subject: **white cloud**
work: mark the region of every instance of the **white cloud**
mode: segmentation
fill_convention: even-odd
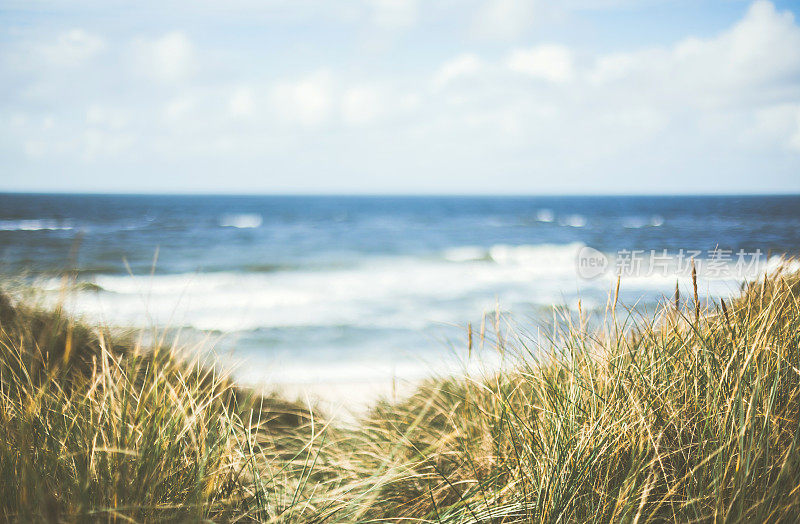
[[[735,82],[753,84],[785,79],[789,75],[797,75],[800,71],[800,33],[791,12],[778,12],[772,3],[763,0],[753,3],[742,21],[718,38],[704,42],[708,49],[700,47],[686,53],[691,56],[682,56],[680,45],[677,52],[682,59],[697,59],[704,62],[713,59],[722,59],[729,79]]]
[[[46,144],[41,140],[34,139],[32,140],[26,140],[23,146],[23,150],[26,156],[33,158],[40,158],[46,155]]]
[[[795,127],[794,132],[790,136],[787,145],[790,149],[796,152],[800,153],[800,107],[799,105],[795,112]]]
[[[800,113],[800,104],[773,104],[752,110],[752,114],[748,115],[747,121],[741,125],[740,143],[743,148],[766,150],[782,145],[789,150],[793,149],[792,142],[792,135],[797,130]]]
[[[256,105],[254,94],[252,88],[245,86],[240,86],[234,90],[229,101],[229,109],[232,116],[237,117],[251,117],[255,111]]]
[[[800,28],[790,13],[761,0],[751,5],[737,22],[716,34],[678,38],[670,45],[639,44],[611,54],[593,53],[591,48],[562,45],[550,31],[545,42],[525,33],[538,14],[532,2],[438,0],[433,4],[397,1],[360,0],[336,21],[327,13],[323,32],[304,18],[287,17],[286,34],[229,39],[203,33],[161,32],[142,39],[139,26],[125,35],[74,30],[44,36],[45,32],[24,34],[0,51],[0,137],[9,170],[55,162],[67,167],[91,160],[98,169],[126,168],[135,160],[148,172],[168,171],[177,164],[201,173],[267,164],[289,174],[286,187],[313,179],[322,157],[329,172],[341,177],[342,191],[364,189],[354,185],[352,173],[378,173],[401,184],[436,184],[439,192],[455,187],[467,193],[485,186],[488,173],[509,184],[493,189],[552,190],[592,172],[621,192],[648,173],[648,180],[702,179],[704,173],[751,169],[759,161],[759,173],[788,172],[800,164]],[[526,45],[470,40],[473,9],[479,3],[497,37],[525,34]],[[403,45],[381,49],[362,45],[379,25],[387,34],[404,27]],[[299,19],[312,38],[287,36]],[[453,20],[449,33],[430,23],[447,15]],[[342,39],[339,30],[352,32],[352,39]]]
[[[167,121],[174,122],[179,121],[191,113],[197,107],[198,103],[197,96],[190,94],[183,94],[169,100],[163,107],[163,115]]]
[[[16,71],[37,73],[46,72],[62,74],[69,70],[88,65],[100,56],[107,47],[106,41],[98,35],[89,32],[83,29],[76,28],[60,32],[54,37],[50,35],[39,39],[34,38],[17,40],[9,39],[0,49],[0,67],[5,62]]]
[[[563,82],[573,79],[573,60],[572,53],[566,46],[551,44],[544,44],[528,49],[519,49],[512,52],[507,58],[505,64],[512,71],[532,77],[539,78],[553,82]]]
[[[105,43],[103,39],[98,36],[89,33],[81,29],[73,29],[60,34],[55,42],[42,45],[40,51],[47,62],[55,66],[74,67],[85,63],[98,55],[105,47]]]
[[[538,7],[536,0],[486,0],[475,16],[473,24],[474,30],[479,36],[501,40],[511,40],[520,36],[533,25],[537,15]]]
[[[473,76],[479,73],[483,66],[482,61],[474,54],[463,54],[447,62],[440,67],[434,78],[434,84],[436,88],[441,88],[453,81],[460,78]]]
[[[274,110],[284,121],[309,126],[319,125],[327,121],[331,113],[333,102],[333,89],[331,73],[324,71],[319,71],[296,81],[282,82],[275,86],[272,92],[272,101]]]
[[[778,12],[770,2],[758,1],[751,5],[744,17],[731,28],[712,38],[704,39],[689,37],[668,48],[656,48],[599,57],[589,77],[597,84],[636,85],[642,90],[673,99],[678,98],[698,104],[721,105],[740,103],[758,90],[760,97],[782,96],[780,91],[800,75],[800,30],[790,12]]]
[[[106,107],[98,104],[93,104],[88,109],[86,113],[86,123],[91,126],[97,126],[112,129],[120,129],[125,127],[129,124],[131,117],[129,111],[123,109]]]
[[[345,123],[353,125],[362,125],[371,123],[379,116],[383,108],[383,103],[380,91],[376,87],[368,86],[359,86],[348,89],[344,92],[342,100],[342,116]]]
[[[639,58],[638,53],[617,53],[602,56],[596,59],[594,66],[588,73],[588,78],[591,83],[600,85],[623,78],[636,68]]]
[[[131,151],[135,143],[135,138],[129,134],[97,129],[88,129],[82,136],[78,145],[84,161],[92,162],[101,157],[118,157],[124,153]]]
[[[194,46],[186,34],[179,31],[174,31],[154,39],[138,39],[134,45],[135,59],[139,68],[142,72],[158,81],[166,83],[174,83],[188,79],[195,71],[197,65],[196,60]]]
[[[402,29],[410,27],[417,21],[418,11],[417,0],[368,0],[368,4],[372,11],[372,22],[379,28],[391,30]]]

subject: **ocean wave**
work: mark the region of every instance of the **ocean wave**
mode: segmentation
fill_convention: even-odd
[[[438,258],[408,256],[370,259],[351,267],[301,269],[273,272],[224,272],[173,274],[138,277],[119,275],[94,275],[89,286],[78,290],[70,300],[74,311],[118,325],[146,326],[152,323],[226,332],[246,331],[260,328],[318,326],[354,326],[396,329],[421,329],[436,323],[459,323],[494,307],[496,298],[509,305],[522,302],[548,304],[561,303],[563,289],[576,288],[575,256],[582,243],[561,245],[538,245],[524,246],[496,245],[488,249],[464,247],[446,251]]]
[[[789,274],[793,273],[800,272],[800,259],[795,259],[787,260],[785,256],[773,255],[767,259],[766,264],[762,272],[768,274],[776,271],[780,269],[785,273]]]
[[[622,224],[625,229],[639,229],[643,227],[660,227],[664,222],[664,218],[658,215],[654,215],[648,218],[639,216],[623,218]]]
[[[231,227],[243,229],[260,227],[263,222],[263,218],[260,214],[250,213],[246,213],[242,214],[225,214],[220,218],[219,225],[223,227]]]
[[[484,248],[476,246],[465,246],[463,247],[458,247],[445,250],[443,254],[443,258],[451,262],[460,262],[483,261],[491,260],[488,250]]]
[[[585,226],[587,222],[585,217],[579,214],[573,214],[567,216],[559,221],[560,225],[578,228],[581,228]]]
[[[555,217],[554,213],[549,209],[542,209],[537,212],[536,216],[536,220],[540,222],[549,223],[554,221]]]
[[[592,280],[579,280],[576,270],[576,259],[584,243],[564,244],[463,246],[445,250],[438,256],[403,256],[363,259],[354,266],[258,272],[219,272],[172,274],[138,277],[119,275],[94,275],[90,283],[73,293],[67,306],[77,313],[116,325],[147,327],[154,324],[230,333],[262,329],[348,326],[367,329],[422,330],[435,325],[459,325],[469,320],[479,322],[481,313],[493,310],[497,302],[512,311],[519,311],[531,306],[574,305],[581,299],[585,310],[592,304],[603,304],[615,281],[614,270]],[[677,280],[688,282],[686,275],[671,274],[626,277],[623,289],[635,302],[644,293],[651,297],[671,294]],[[736,282],[709,281],[711,295],[725,296],[736,289]]]
[[[531,270],[542,270],[546,272],[561,273],[561,269],[565,268],[574,273],[574,266],[577,254],[584,244],[579,242],[567,244],[517,245],[508,245],[502,244],[491,247],[488,252],[490,259],[499,264],[524,266]]]
[[[579,242],[565,244],[513,245],[499,244],[486,248],[475,246],[467,246],[452,248],[444,251],[442,256],[446,260],[452,262],[468,262],[487,261],[503,265],[525,265],[528,269],[543,268],[552,271],[559,267],[567,267],[572,270],[577,253],[584,244]]]
[[[70,230],[74,227],[66,223],[51,219],[24,219],[20,220],[0,220],[0,230],[5,231],[28,231],[51,230]]]

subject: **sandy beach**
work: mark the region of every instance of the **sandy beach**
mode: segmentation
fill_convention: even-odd
[[[352,422],[365,413],[381,399],[397,402],[407,398],[421,382],[420,380],[397,379],[393,380],[381,379],[356,380],[303,383],[294,382],[280,383],[264,387],[266,391],[278,394],[282,397],[291,400],[295,400],[303,404],[320,410],[325,417],[341,422]]]

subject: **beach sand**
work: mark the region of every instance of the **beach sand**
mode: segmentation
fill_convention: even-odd
[[[354,421],[367,412],[377,401],[384,399],[394,402],[400,401],[409,396],[419,384],[420,380],[390,379],[368,379],[361,380],[296,383],[280,383],[269,386],[268,391],[277,393],[285,398],[293,400],[320,410],[324,416],[341,422]]]

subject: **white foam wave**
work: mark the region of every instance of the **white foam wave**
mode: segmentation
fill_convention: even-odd
[[[622,223],[624,228],[631,229],[637,229],[648,226],[653,227],[660,227],[664,222],[664,218],[658,215],[654,215],[648,218],[638,216],[625,218]]]
[[[472,246],[464,246],[445,250],[443,257],[450,262],[464,262],[486,260],[488,259],[488,251],[482,247]]]
[[[337,327],[420,330],[433,324],[461,324],[495,308],[496,301],[514,312],[532,305],[574,304],[581,297],[585,308],[592,300],[601,304],[616,280],[613,268],[594,280],[580,280],[576,271],[576,260],[583,243],[557,245],[495,245],[488,249],[468,246],[446,250],[441,257],[395,257],[364,260],[357,267],[250,273],[223,272],[136,277],[98,274],[93,280],[102,290],[77,289],[69,306],[77,312],[115,325],[148,326],[154,324],[230,332],[276,328]],[[623,289],[636,302],[644,292],[653,297],[671,294],[677,278],[681,283],[691,281],[677,270],[662,274],[646,274],[624,278]],[[727,296],[737,290],[737,280],[708,281],[708,292],[713,296]]]
[[[587,222],[585,218],[581,215],[577,214],[573,214],[566,217],[562,220],[560,222],[561,225],[570,227],[581,228],[585,226]]]
[[[542,209],[537,212],[536,217],[537,221],[542,222],[549,223],[554,221],[555,217],[554,213],[548,209]]]
[[[51,230],[70,230],[74,228],[69,224],[50,219],[24,219],[22,220],[6,220],[0,221],[0,230],[7,231],[28,231]]]
[[[766,262],[763,273],[770,274],[780,269],[785,273],[794,273],[800,271],[800,260],[796,259],[786,260],[786,258],[782,256],[772,255]]]
[[[493,246],[488,249],[477,246],[467,246],[448,249],[443,254],[443,258],[448,261],[461,263],[483,261],[488,261],[507,266],[523,266],[530,271],[560,272],[560,268],[566,268],[572,271],[577,253],[584,244],[577,242],[568,244],[515,245],[499,244]]]
[[[219,223],[223,227],[231,227],[244,229],[249,228],[257,228],[261,226],[263,219],[261,215],[257,214],[226,214],[221,217]]]
[[[541,245],[523,245],[519,246],[503,245],[496,245],[489,249],[490,258],[499,264],[521,266],[538,273],[544,273],[563,274],[563,270],[572,273],[576,272],[574,266],[577,254],[580,249],[584,244],[578,242],[564,245],[547,244]]]
[[[441,259],[401,257],[370,260],[352,268],[317,271],[306,270],[269,273],[244,273],[224,272],[136,277],[98,274],[93,280],[103,291],[76,291],[72,306],[77,312],[115,324],[147,326],[154,323],[230,332],[272,327],[353,326],[370,328],[419,329],[432,323],[460,323],[494,307],[496,297],[508,305],[521,301],[548,304],[561,302],[563,289],[575,289],[578,284],[573,262],[581,243],[562,245],[516,246],[498,245],[486,250],[463,248],[445,253]]]

